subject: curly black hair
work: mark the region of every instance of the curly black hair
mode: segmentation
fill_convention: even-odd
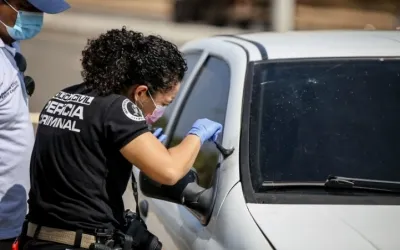
[[[85,84],[88,88],[96,90],[101,95],[108,95],[114,93],[119,94],[128,87],[137,84],[143,84],[148,86],[150,93],[161,92],[165,92],[171,88],[182,79],[187,69],[187,65],[176,45],[162,39],[161,37],[152,35],[146,36],[139,32],[128,30],[123,25],[122,29],[112,29],[101,35],[95,39],[89,39],[85,48],[82,52],[82,58],[81,60],[83,69],[81,73]]]

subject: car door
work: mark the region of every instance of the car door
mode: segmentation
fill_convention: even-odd
[[[196,64],[194,62],[196,53],[191,52],[187,52],[184,58],[191,58],[188,61],[188,71],[182,84],[182,88],[176,101],[169,109],[166,113],[164,119],[157,123],[156,126],[165,128],[168,136],[166,147],[172,147],[179,143],[189,130],[197,118],[207,118],[224,124],[229,92],[230,76],[230,69],[228,63],[222,59],[214,55],[203,53]],[[182,206],[160,200],[148,198],[144,196],[140,196],[141,200],[148,200],[150,209],[158,218],[164,228],[157,227],[151,229],[154,234],[161,235],[165,229],[173,240],[175,246],[181,249],[191,249],[191,246],[197,238],[197,234],[205,227],[201,224],[201,218],[198,218],[193,212]],[[200,183],[205,188],[209,187],[218,162],[220,153],[212,143],[206,142],[203,146],[193,166],[198,172]],[[219,139],[222,141],[222,134]]]
[[[192,83],[186,90],[186,95],[180,106],[176,116],[169,128],[169,139],[167,143],[167,147],[172,147],[180,143],[190,129],[195,121],[200,118],[207,118],[220,123],[224,126],[228,100],[231,74],[229,64],[224,60],[213,54],[208,54],[203,64],[197,73]],[[193,244],[198,238],[201,232],[208,229],[205,225],[207,219],[199,215],[195,212],[183,206],[177,205],[177,213],[173,216],[181,221],[181,225],[179,233],[185,243],[185,249],[192,249]],[[205,142],[202,147],[193,165],[193,167],[198,174],[200,186],[207,188],[211,187],[214,174],[219,161],[220,153],[212,142]],[[223,134],[220,134],[218,141],[223,141]],[[204,239],[204,247],[208,239]]]

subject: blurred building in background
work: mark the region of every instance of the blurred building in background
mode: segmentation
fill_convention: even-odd
[[[311,29],[363,29],[366,25],[370,28],[389,30],[400,26],[400,0],[111,0],[68,0],[74,8],[95,11],[101,8],[121,14],[155,18],[161,18],[171,20],[177,23],[199,23],[217,26],[234,26],[244,28],[254,28],[258,30],[276,30],[276,22],[282,22],[282,17],[277,17],[277,11],[280,15],[285,14],[278,8],[286,8],[286,15],[292,23],[292,29],[300,30]]]
[[[399,20],[400,0],[297,0],[293,0],[294,5],[294,29],[302,30],[305,29],[363,29],[366,24],[372,25],[377,29],[393,29]],[[172,16],[174,21],[179,22],[189,22],[198,21],[209,24],[221,26],[230,25],[237,25],[243,28],[248,28],[255,24],[265,30],[273,30],[274,11],[276,10],[273,5],[288,0],[174,0]]]

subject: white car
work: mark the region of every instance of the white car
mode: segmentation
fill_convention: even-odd
[[[181,92],[166,114],[163,126],[168,139],[166,146],[171,147],[180,141],[197,118],[208,118],[222,123],[225,129],[219,138],[224,151],[209,141],[203,146],[191,172],[174,187],[158,185],[136,170],[136,178],[139,182],[140,206],[144,215],[150,210],[155,213],[178,249],[319,250],[400,250],[400,31],[301,31],[284,33],[260,33],[231,36],[218,36],[190,42],[181,47],[190,68],[184,78]],[[159,228],[150,228],[157,235]],[[164,244],[165,250],[172,247]]]

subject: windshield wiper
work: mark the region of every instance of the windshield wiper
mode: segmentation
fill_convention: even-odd
[[[343,177],[330,175],[327,179],[324,186],[327,188],[342,189],[354,189],[370,191],[385,192],[400,193],[400,182],[386,181],[382,180],[366,179]]]
[[[366,192],[389,193],[393,193],[400,194],[400,182],[396,182],[380,180],[354,178],[329,175],[325,182],[283,182],[279,183],[275,182],[263,182],[258,192],[266,192],[274,190],[294,190],[317,189],[324,189],[327,191],[331,190],[340,191],[359,191]]]

